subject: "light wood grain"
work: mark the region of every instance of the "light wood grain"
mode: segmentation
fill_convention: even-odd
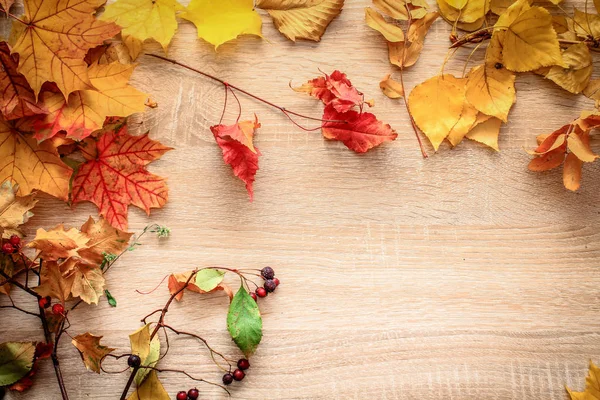
[[[139,318],[163,304],[168,295],[165,287],[146,297],[134,291],[151,289],[168,273],[212,265],[261,267],[272,264],[283,282],[276,294],[261,302],[265,335],[246,380],[233,388],[233,399],[516,399],[566,400],[565,384],[582,390],[588,359],[600,360],[600,293],[599,164],[585,165],[583,187],[577,194],[562,188],[560,170],[538,175],[525,169],[529,158],[523,149],[535,144],[535,135],[549,132],[576,117],[591,102],[568,94],[537,75],[523,74],[517,81],[518,100],[502,133],[500,154],[469,141],[452,150],[446,146],[426,160],[421,157],[402,102],[386,99],[377,87],[382,76],[395,70],[388,64],[385,41],[363,23],[363,8],[370,2],[349,0],[340,17],[332,23],[321,43],[287,42],[264,15],[264,40],[246,37],[225,45],[217,53],[196,37],[195,28],[183,20],[168,55],[202,69],[296,111],[320,116],[322,105],[289,89],[288,82],[301,83],[322,71],[344,70],[358,88],[376,100],[375,113],[399,132],[398,140],[361,156],[351,153],[342,144],[324,141],[318,132],[304,133],[275,111],[242,97],[244,119],[257,112],[262,124],[256,143],[262,151],[253,204],[221,158],[208,127],[219,121],[224,89],[187,71],[144,55],[132,80],[137,87],[153,94],[160,107],[145,115],[142,128],[150,128],[152,137],[177,148],[149,167],[152,172],[169,178],[170,202],[147,218],[139,209],[130,211],[131,230],[138,231],[151,221],[170,226],[174,234],[167,240],[149,239],[140,250],[127,254],[107,276],[108,285],[120,306],[83,307],[72,314],[73,334],[89,331],[104,336],[103,342],[126,353],[129,333],[140,327]],[[198,332],[233,358],[238,355],[225,330],[225,296],[187,296],[167,317],[173,325]],[[66,340],[60,345],[67,386],[73,399],[117,399],[127,375],[97,375],[85,371],[76,351]],[[189,339],[174,339],[164,366],[178,367],[217,382],[221,376],[202,347]],[[409,88],[438,72],[446,52],[449,26],[438,20],[427,39],[423,57],[405,76]],[[97,210],[84,204],[73,211],[58,201],[43,195],[27,228],[27,233],[62,222],[78,227]],[[4,310],[0,315],[0,340],[41,339],[36,322]],[[27,396],[9,395],[10,399],[59,399],[51,366],[46,362]],[[166,374],[162,379],[170,394],[194,385],[186,377]],[[469,51],[462,50],[447,64],[446,71],[460,73]],[[204,398],[225,398],[221,391],[200,385]],[[238,113],[232,102],[226,116],[231,120]],[[160,52],[158,46],[148,45],[147,52]]]

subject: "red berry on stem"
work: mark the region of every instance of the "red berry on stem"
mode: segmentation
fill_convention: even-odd
[[[266,267],[261,270],[261,274],[264,279],[273,279],[273,278],[275,275],[274,269],[270,267]]]
[[[224,374],[222,380],[225,385],[230,385],[233,381],[234,379],[232,374],[228,373],[225,373],[227,374]]]
[[[61,315],[63,314],[65,310],[63,305],[59,303],[57,303],[52,306],[52,313],[55,315]]]
[[[237,363],[238,368],[241,370],[246,370],[250,368],[250,365],[249,360],[245,359],[239,359]]]
[[[20,237],[16,235],[12,235],[9,240],[9,243],[15,247],[17,247],[19,246],[21,241]]]
[[[265,281],[264,285],[264,289],[268,292],[274,292],[277,286],[273,279],[269,279]]]
[[[178,400],[187,400],[187,392],[183,391],[181,391],[177,393],[176,398]]]
[[[190,400],[194,400],[198,399],[199,395],[199,391],[195,388],[193,388],[188,391],[187,395]]]
[[[233,373],[233,379],[237,381],[240,381],[244,379],[245,375],[245,373],[240,369],[236,369]]]
[[[47,308],[50,306],[51,300],[49,296],[45,297],[43,297],[38,300],[38,303],[41,308]]]
[[[260,287],[258,288],[257,288],[255,292],[257,296],[263,298],[267,296],[267,292],[264,288]]]
[[[254,301],[257,301],[257,295],[254,293],[250,293],[251,298],[252,297]]]
[[[12,244],[8,242],[7,242],[2,245],[2,252],[5,254],[11,254],[14,252],[14,248]]]
[[[277,278],[273,278],[274,283],[275,281],[276,286],[279,286],[280,282],[281,281]]]

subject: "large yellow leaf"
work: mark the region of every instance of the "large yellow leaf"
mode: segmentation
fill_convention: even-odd
[[[66,201],[68,197],[69,187],[69,181],[73,170],[62,163],[56,149],[51,143],[38,143],[33,137],[22,133],[13,128],[0,118],[0,183],[8,180],[19,185],[19,195],[24,196],[37,189]]]
[[[26,29],[18,29],[20,33],[12,50],[20,55],[18,71],[25,76],[37,97],[45,81],[55,82],[65,98],[73,91],[93,88],[87,73],[87,66],[83,59],[89,49],[99,45],[119,32],[118,25],[97,20],[93,15],[98,7],[104,4],[105,0],[58,0],[52,1],[24,0],[25,14],[21,19],[28,24]]]
[[[277,28],[284,36],[293,41],[300,39],[319,41],[328,26],[331,22],[341,11],[344,4],[344,0],[258,0],[256,6],[267,11],[272,18],[274,23]]]
[[[520,13],[516,13],[518,7],[524,8],[518,1],[510,7],[505,14],[497,22],[496,27],[503,27],[503,23],[510,22],[507,26],[503,44],[503,64],[510,70],[517,72],[525,72],[552,65],[562,65],[562,58],[557,35],[552,26],[552,17],[546,9],[539,7],[532,7]],[[511,19],[515,14],[519,14],[513,20]],[[502,18],[507,14],[508,18]]]
[[[482,65],[476,67],[469,73],[466,90],[466,98],[476,109],[485,114],[499,118],[506,123],[509,111],[515,100],[515,74],[504,67],[498,60],[501,60],[502,48],[497,35],[503,32],[498,32],[492,39],[486,53],[486,62]]]
[[[127,84],[135,66],[132,64],[126,65],[115,62],[109,64],[94,64],[89,69],[89,76],[92,83],[97,90],[83,90],[71,93],[67,103],[61,93],[44,92],[42,96],[44,106],[48,109],[49,113],[36,123],[36,138],[41,141],[52,137],[60,131],[65,131],[67,138],[82,140],[89,136],[92,132],[101,128],[107,116],[125,117],[138,112],[143,112],[148,95]]]
[[[214,45],[215,49],[224,43],[234,39],[241,35],[248,34],[261,36],[261,30],[262,22],[260,16],[253,8],[253,0],[192,0],[181,17],[194,23],[199,37]]]
[[[392,42],[400,42],[404,41],[404,33],[402,28],[392,23],[386,21],[381,14],[371,8],[367,7],[365,10],[365,20],[368,26],[373,29],[377,31],[383,35],[387,41]]]
[[[12,185],[10,181],[5,181],[0,186],[0,237],[7,238],[15,234],[21,235],[18,230],[19,226],[25,223],[33,215],[30,210],[34,207],[37,202],[34,198],[36,194],[32,194],[22,197],[16,196],[18,187]]]
[[[546,78],[551,80],[564,89],[572,93],[579,93],[587,87],[593,71],[593,64],[591,55],[587,44],[580,43],[569,46],[563,53],[563,60],[567,67],[557,66],[553,66],[544,74]]]
[[[166,391],[160,381],[156,372],[157,371],[151,371],[144,383],[140,386],[129,396],[127,400],[170,400],[170,396]]]
[[[435,76],[416,86],[409,95],[408,102],[410,112],[416,124],[430,140],[435,150],[437,150],[442,141],[445,139],[461,117],[465,98],[465,88],[466,78],[459,79],[449,74],[443,74],[445,75]]]
[[[567,386],[567,390],[572,400],[600,400],[600,370],[590,359],[589,366],[589,370],[588,375],[586,378],[586,386],[584,392],[573,392]]]
[[[149,38],[159,42],[165,51],[176,31],[178,26],[176,18],[176,12],[184,9],[176,0],[119,0],[105,7],[105,12],[101,15],[100,20],[113,22],[122,27],[122,34],[136,39],[142,42]]]

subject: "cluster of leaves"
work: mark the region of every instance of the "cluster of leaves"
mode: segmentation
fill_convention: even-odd
[[[107,6],[100,20],[113,22],[122,27],[122,39],[134,60],[141,53],[144,41],[153,40],[161,44],[165,52],[178,27],[177,16],[190,21],[196,26],[198,36],[217,48],[224,43],[232,40],[241,35],[253,35],[261,37],[262,19],[255,9],[254,0],[221,0],[217,2],[205,0],[192,0],[185,8],[175,0],[119,0]],[[284,36],[293,41],[300,39],[319,41],[329,24],[341,11],[345,0],[293,0],[289,1],[273,0],[259,0],[255,6],[268,12],[277,28]]]

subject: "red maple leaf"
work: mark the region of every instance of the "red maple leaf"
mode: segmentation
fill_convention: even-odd
[[[167,202],[168,190],[165,179],[150,173],[146,169],[146,165],[159,158],[166,152],[172,149],[150,139],[147,133],[140,136],[132,136],[127,133],[127,127],[125,123],[120,122],[113,125],[106,125],[100,133],[97,139],[88,138],[78,146],[87,161],[80,166],[73,180],[72,191],[72,204],[89,201],[97,205],[100,213],[111,225],[121,230],[127,230],[127,210],[129,205],[133,205],[145,210],[148,215],[151,208],[160,208]]]
[[[311,96],[321,100],[325,105],[332,104],[336,111],[341,112],[347,111],[357,105],[360,106],[364,103],[364,95],[355,88],[345,74],[336,69],[332,74],[318,77],[293,90],[309,93]]]
[[[336,120],[344,122],[327,122],[323,123],[322,130],[323,135],[328,139],[342,141],[349,148],[358,153],[363,153],[374,147],[379,145],[384,142],[396,140],[397,134],[389,125],[378,120],[374,114],[366,112],[359,112],[351,110],[341,113],[337,111],[332,104],[325,106],[323,120]]]
[[[254,146],[252,142],[255,130],[261,126],[255,114],[255,121],[244,121],[231,125],[215,125],[210,128],[214,136],[217,143],[222,151],[224,161],[232,167],[235,176],[241,179],[245,183],[251,202],[253,199],[253,183],[255,179],[255,175],[259,168],[258,163],[258,158],[261,154],[259,150]]]

